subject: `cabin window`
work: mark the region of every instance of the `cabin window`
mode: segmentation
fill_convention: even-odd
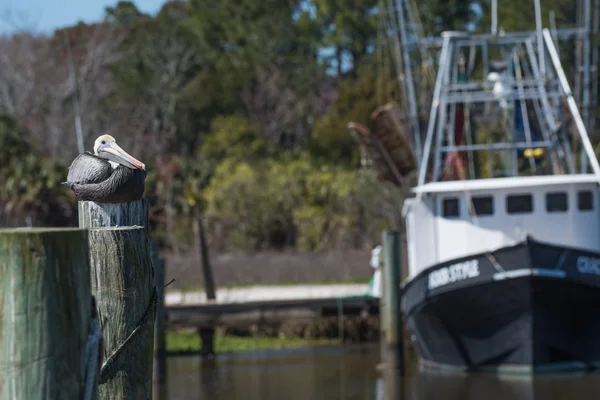
[[[548,213],[557,212],[563,212],[567,211],[568,207],[568,202],[567,193],[563,192],[552,192],[546,194],[546,209]]]
[[[521,194],[519,195],[510,195],[506,197],[506,211],[508,214],[529,213],[533,211],[533,200],[531,194]]]
[[[579,192],[578,193],[578,206],[579,210],[585,211],[592,210],[593,208],[593,195],[591,191],[581,191]]]
[[[475,196],[471,198],[472,202],[476,215],[481,216],[488,215],[492,215],[494,211],[493,204],[493,196]]]
[[[446,198],[444,199],[443,200],[443,216],[446,217],[458,217],[460,213],[459,212],[459,199],[457,198]]]

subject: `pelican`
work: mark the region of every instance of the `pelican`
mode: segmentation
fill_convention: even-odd
[[[140,199],[144,193],[146,170],[145,164],[131,156],[120,147],[111,135],[102,135],[96,139],[93,150],[94,154],[87,151],[77,156],[69,167],[66,185],[73,191],[79,201],[93,201],[101,203],[124,203]]]

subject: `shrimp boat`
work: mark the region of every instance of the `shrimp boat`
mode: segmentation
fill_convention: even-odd
[[[410,140],[418,171],[417,183],[403,205],[408,256],[408,275],[403,285],[402,306],[408,329],[423,365],[471,371],[522,372],[592,369],[600,364],[600,313],[595,310],[600,301],[600,167],[588,135],[592,130],[597,97],[598,2],[584,1],[583,26],[567,29],[542,28],[539,2],[535,1],[536,29],[530,32],[498,32],[494,26],[491,33],[445,32],[440,37],[426,38],[407,31],[414,24],[409,1],[391,1],[390,6],[399,35],[397,50],[398,65],[403,63],[403,89],[408,99],[406,131],[415,132]],[[425,123],[417,119],[422,102],[415,101],[415,81],[410,55],[415,47],[423,57],[425,51],[437,51],[437,71]],[[580,52],[574,72],[577,88],[572,90],[557,47],[564,40],[577,43]]]

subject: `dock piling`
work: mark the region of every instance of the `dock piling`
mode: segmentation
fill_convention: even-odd
[[[92,202],[79,202],[79,219],[80,227],[89,228],[89,243],[92,284],[92,293],[96,298],[98,314],[105,334],[104,357],[100,379],[99,392],[100,398],[141,399],[152,399],[152,389],[154,338],[154,326],[157,302],[159,297],[158,289],[154,284],[148,228],[148,203],[146,199],[120,204],[103,204]]]
[[[208,248],[205,235],[203,218],[201,213],[196,209],[196,220],[194,226],[194,232],[198,243],[199,255],[200,260],[203,273],[206,296],[208,300],[216,300],[216,290],[212,270]],[[210,358],[214,357],[214,343],[215,327],[199,327],[197,330],[202,344],[201,353],[201,357]]]
[[[93,307],[90,286],[90,265],[88,255],[88,231],[72,228],[0,229],[0,399],[84,399],[89,400],[97,398],[96,378],[99,372],[97,356],[101,331],[92,332]],[[87,336],[92,333],[92,340]]]
[[[385,231],[382,236],[383,242],[384,261],[382,271],[382,297],[380,301],[380,308],[381,340],[382,360],[386,367],[393,371],[397,371],[402,377],[404,373],[403,328],[401,305],[400,276],[401,254],[400,255],[401,243],[401,232],[397,231]]]

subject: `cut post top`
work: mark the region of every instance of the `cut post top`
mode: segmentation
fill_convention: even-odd
[[[138,226],[149,227],[149,206],[147,198],[142,199],[125,203],[98,203],[90,201],[78,201],[78,212],[79,226],[83,228],[113,227],[118,226]]]

